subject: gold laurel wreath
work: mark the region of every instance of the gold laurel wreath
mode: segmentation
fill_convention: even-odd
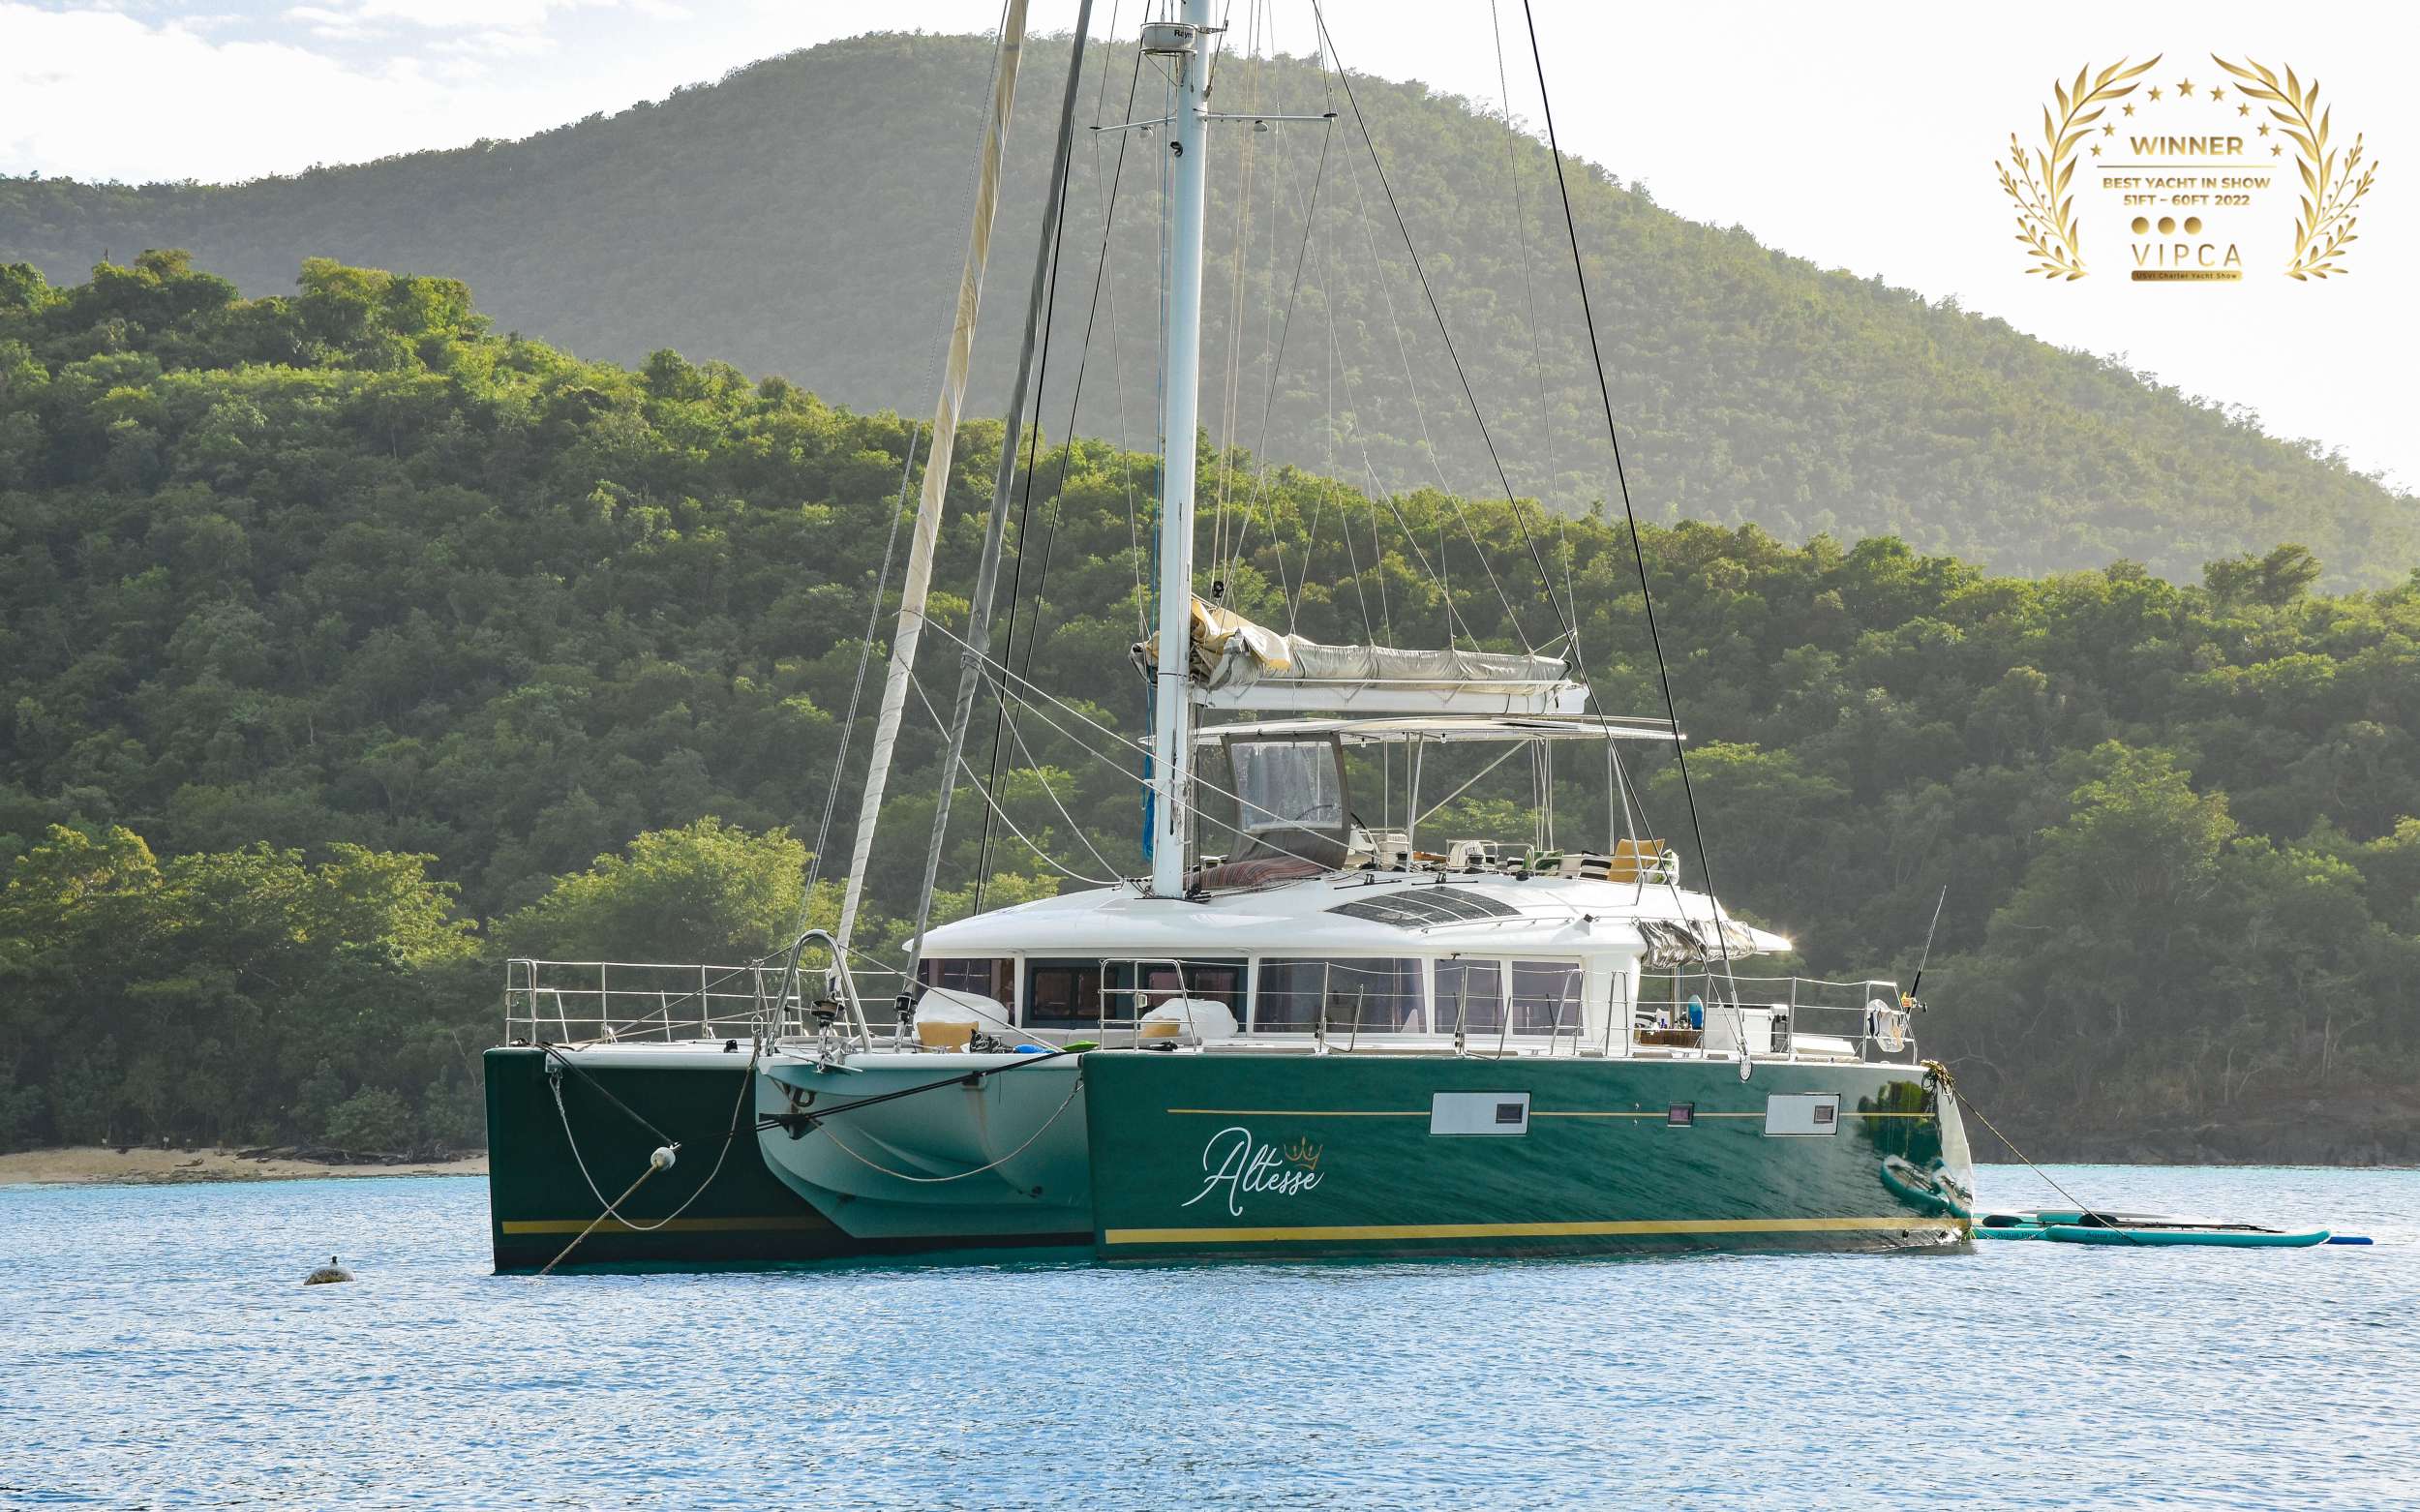
[[[2343,158],[2329,148],[2332,109],[2318,106],[2319,85],[2315,77],[2305,86],[2289,66],[2282,81],[2272,70],[2248,57],[2243,67],[2213,54],[2213,62],[2241,80],[2237,93],[2268,103],[2270,115],[2283,124],[2298,150],[2297,165],[2305,191],[2295,227],[2294,251],[2285,272],[2300,282],[2346,273],[2336,257],[2358,238],[2356,207],[2375,182],[2375,164],[2364,167],[2365,146],[2361,133]]]
[[[2124,58],[2094,76],[2088,63],[2077,75],[2072,86],[2054,79],[2058,117],[2047,105],[2043,110],[2043,145],[2029,155],[2016,133],[2012,132],[2010,164],[1997,164],[2002,187],[2018,208],[2016,239],[2039,260],[2029,271],[2055,280],[2072,281],[2087,276],[2069,186],[2075,166],[2074,150],[2110,103],[2133,91],[2136,79],[2162,60],[2157,55],[2143,64],[2128,67]]]

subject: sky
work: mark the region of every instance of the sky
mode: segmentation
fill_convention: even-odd
[[[1745,227],[1770,246],[2005,319],[2047,341],[2112,356],[2188,393],[2253,411],[2274,435],[2308,439],[2405,491],[2420,490],[2412,342],[2420,317],[2420,6],[2107,5],[2012,25],[2005,9],[1930,4],[1609,6],[1598,0],[1533,0],[1561,142],[1690,218]],[[998,0],[887,0],[881,7],[804,0],[327,0],[302,5],[141,0],[0,0],[0,172],[96,179],[225,181],[530,133],[711,79],[756,59],[869,29],[990,32]],[[2127,278],[2117,222],[2092,229],[2093,275],[2056,284],[2029,275],[1996,168],[2013,130],[2036,136],[2054,84],[2084,66],[2162,57],[2133,99],[2164,130],[2236,126],[2213,52],[2318,79],[2341,144],[2357,131],[2377,172],[2341,278],[2297,284],[2277,272],[2276,226],[2245,239],[2242,282],[2144,284]],[[1501,23],[1512,113],[1538,125],[1538,94],[1515,0],[1426,6],[1406,0],[1325,0],[1337,49],[1349,69],[1427,83],[1501,109],[1494,24]],[[1266,0],[1280,50],[1311,51],[1309,0]],[[1131,35],[1145,0],[1096,0],[1094,27]],[[1034,29],[1065,30],[1075,0],[1033,0]]]

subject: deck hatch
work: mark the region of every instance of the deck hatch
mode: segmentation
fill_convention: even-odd
[[[1357,899],[1331,907],[1327,912],[1374,921],[1407,929],[1498,918],[1519,918],[1520,909],[1475,892],[1447,886],[1425,886],[1392,891],[1384,896]]]

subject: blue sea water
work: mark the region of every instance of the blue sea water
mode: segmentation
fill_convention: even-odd
[[[2336,1225],[2379,1244],[2273,1252],[1988,1244],[1963,1255],[1141,1268],[834,1268],[734,1274],[499,1278],[487,1273],[485,1183],[454,1177],[168,1188],[0,1188],[0,1503],[102,1505],[962,1507],[2127,1506],[2382,1508],[2420,1501],[2420,1171],[2056,1167],[2059,1183],[2093,1204]],[[2062,1205],[2022,1167],[1981,1172],[1986,1206]],[[298,1285],[332,1251],[360,1278],[350,1286]]]

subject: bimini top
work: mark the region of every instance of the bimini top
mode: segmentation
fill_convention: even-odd
[[[935,927],[922,952],[929,957],[1029,955],[1220,957],[1253,955],[1395,956],[1541,952],[1563,955],[1608,952],[1644,954],[1656,967],[1729,953],[1733,958],[1792,949],[1791,941],[1717,913],[1706,894],[1668,886],[1565,878],[1336,870],[1266,888],[1182,900],[1148,896],[1132,884],[1070,893],[1004,908]]]
[[[1588,689],[1568,678],[1566,662],[1555,656],[1448,649],[1412,650],[1382,647],[1329,645],[1277,632],[1196,596],[1192,601],[1190,664],[1195,701],[1206,707],[1239,710],[1350,711],[1363,713],[1569,714],[1585,711]],[[1157,634],[1134,647],[1137,661],[1156,666]]]

